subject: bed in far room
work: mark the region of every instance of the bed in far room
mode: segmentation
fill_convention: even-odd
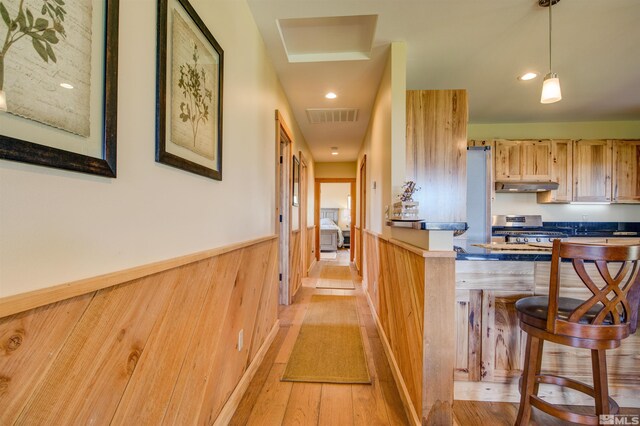
[[[320,251],[337,251],[339,247],[342,247],[344,241],[342,231],[337,224],[338,220],[339,210],[338,208],[320,208]]]

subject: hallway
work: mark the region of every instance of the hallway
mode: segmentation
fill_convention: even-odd
[[[340,250],[336,260],[322,260],[314,266],[308,278],[304,278],[302,286],[294,299],[294,305],[279,307],[280,330],[241,402],[230,424],[235,425],[285,425],[296,424],[341,425],[404,425],[408,424],[400,398],[379,337],[358,277],[353,267],[349,267],[349,251]],[[313,294],[334,295],[355,295],[357,299],[358,313],[369,368],[373,385],[348,385],[281,382],[281,378]],[[316,285],[323,275],[334,279],[346,277],[334,277],[337,266],[349,268],[356,290],[326,289],[315,289]]]

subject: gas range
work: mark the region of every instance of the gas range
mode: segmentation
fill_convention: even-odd
[[[536,243],[548,243],[556,239],[566,240],[570,231],[569,229],[544,226],[540,215],[497,215],[493,216],[492,227],[492,240],[499,240],[509,244]]]

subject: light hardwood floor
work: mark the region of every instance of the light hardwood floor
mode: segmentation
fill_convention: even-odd
[[[324,278],[335,279],[336,266],[349,267],[348,251],[340,251],[336,260],[318,262],[311,272],[309,278],[304,278],[302,286],[295,297],[292,305],[279,309],[280,330],[231,421],[233,425],[406,425],[408,422],[377,332],[357,275],[351,266],[351,276],[356,286],[356,290],[315,289],[318,279]],[[369,367],[373,385],[348,385],[281,382],[280,379],[296,339],[311,298],[312,294],[347,295],[356,295],[359,318]]]
[[[290,306],[281,306],[279,311],[280,329],[262,364],[251,383],[230,423],[232,425],[259,425],[263,426],[280,425],[409,425],[373,319],[361,288],[361,281],[351,265],[351,276],[356,288],[352,290],[315,289],[316,283],[322,277],[335,279],[335,266],[348,266],[348,251],[340,251],[336,260],[318,262],[303,283]],[[359,319],[373,385],[347,385],[281,382],[281,377],[296,339],[311,298],[312,294],[355,295],[357,299]],[[460,426],[513,425],[517,414],[518,404],[470,401],[454,401],[455,425]],[[530,426],[552,426],[569,425],[534,409]],[[621,413],[635,413],[634,409],[622,409]]]

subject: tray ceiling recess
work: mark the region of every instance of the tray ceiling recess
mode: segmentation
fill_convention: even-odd
[[[346,16],[307,18],[298,18],[278,19],[277,24],[281,39],[289,61],[293,63],[300,62],[315,62],[361,60],[366,60],[370,59],[377,22],[377,15],[360,15],[356,16]]]
[[[358,109],[354,108],[311,108],[306,110],[308,119],[311,124],[340,123],[338,122],[356,122],[358,115]]]

